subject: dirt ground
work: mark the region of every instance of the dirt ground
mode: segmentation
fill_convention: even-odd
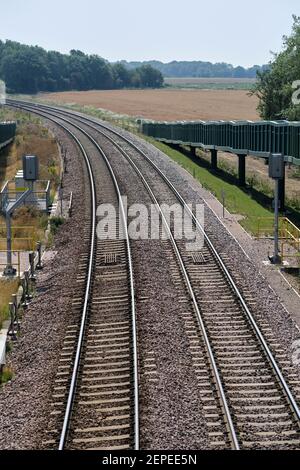
[[[41,98],[56,102],[67,103],[76,103],[82,105],[89,105],[122,114],[158,120],[245,120],[243,119],[255,120],[260,119],[256,110],[259,101],[256,97],[249,97],[247,91],[241,90],[164,90],[123,90],[103,91],[69,92],[43,94]]]

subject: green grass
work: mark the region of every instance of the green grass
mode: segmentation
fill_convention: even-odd
[[[222,180],[217,176],[213,174],[206,168],[200,166],[194,162],[187,156],[176,150],[172,149],[168,146],[151,138],[147,138],[148,141],[160,150],[166,154],[174,161],[190,173],[195,179],[201,183],[203,187],[207,189],[214,194],[220,202],[222,199],[222,190],[225,194],[225,204],[228,211],[234,214],[239,214],[245,217],[240,223],[246,230],[253,234],[257,233],[258,222],[257,219],[261,217],[272,217],[272,213],[254,200],[240,188]],[[268,225],[272,225],[271,221]]]

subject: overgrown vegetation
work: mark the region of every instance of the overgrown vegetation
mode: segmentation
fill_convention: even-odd
[[[0,166],[0,186],[2,186],[5,180],[10,180],[14,178],[16,172],[22,168],[22,156],[25,154],[33,154],[38,156],[39,160],[39,180],[51,180],[51,198],[53,199],[58,187],[60,180],[60,160],[58,147],[55,139],[43,125],[40,119],[31,114],[24,112],[5,109],[0,109],[0,120],[15,120],[18,122],[17,129],[17,133],[13,144],[1,151]],[[21,241],[14,240],[13,245],[13,249],[30,250],[34,249],[36,241],[43,241],[45,231],[48,222],[48,218],[46,214],[42,214],[32,207],[21,207],[14,213],[12,223],[13,227],[31,227],[28,229],[14,228],[13,233],[17,238],[30,239]],[[5,221],[3,217],[0,217],[0,238],[5,238]],[[5,240],[0,240],[0,249],[6,249]]]
[[[292,97],[295,90],[292,82],[300,80],[300,17],[293,16],[294,21],[293,26],[292,33],[289,37],[283,36],[283,51],[274,55],[273,62],[271,60],[269,69],[262,72],[258,71],[258,79],[253,92],[259,97],[260,101],[258,109],[262,118],[268,120],[277,119],[300,120],[300,105],[293,104]],[[298,91],[300,87],[297,85]]]
[[[0,109],[0,120],[13,120],[17,121],[17,132],[13,144],[1,151],[0,174],[0,183],[15,176],[17,170],[22,168],[22,156],[25,154],[33,154],[38,156],[39,160],[39,180],[51,180],[52,188],[56,189],[59,181],[60,169],[60,162],[57,144],[55,139],[43,125],[41,120],[32,114],[24,112],[8,110],[7,108]]]
[[[0,78],[5,81],[8,92],[17,93],[27,93],[34,94],[40,92],[47,92],[74,90],[109,89],[130,87],[139,88],[157,88],[163,86],[163,77],[161,73],[149,65],[145,65],[129,70],[122,63],[111,64],[97,55],[87,55],[78,50],[71,50],[69,54],[64,54],[54,51],[47,51],[40,47],[24,45],[13,41],[0,41]]]
[[[0,385],[3,385],[11,381],[13,377],[13,373],[12,369],[8,367],[4,367],[2,373],[1,375],[0,373]]]
[[[11,280],[1,279],[0,282],[0,330],[2,326],[2,325],[5,320],[7,320],[9,314],[8,305],[11,300],[12,295],[17,293],[19,286],[20,285],[19,280]],[[2,271],[3,270],[5,266],[1,266]]]

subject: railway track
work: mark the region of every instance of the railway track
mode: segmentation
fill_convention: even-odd
[[[186,313],[186,323],[191,333],[191,345],[194,349],[194,358],[198,372],[199,384],[206,398],[204,409],[209,425],[213,430],[210,435],[215,446],[249,449],[300,448],[299,422],[300,416],[298,405],[283,375],[293,379],[293,371],[283,353],[277,353],[275,358],[271,350],[275,347],[270,337],[267,342],[251,311],[251,307],[240,292],[238,287],[213,243],[191,211],[189,212],[196,228],[204,234],[205,244],[200,253],[187,252],[185,242],[175,240],[171,228],[164,220],[164,228],[169,234],[179,270],[187,288],[194,313]],[[179,201],[183,206],[185,202],[174,186],[149,157],[134,144],[119,133],[94,120],[61,110],[40,106],[43,112],[65,116],[89,130],[95,140],[100,137],[116,148],[131,166],[142,182],[158,210],[161,203],[172,204]],[[206,373],[210,370],[210,383]],[[33,106],[26,109],[37,111]],[[198,332],[195,337],[195,327]]]
[[[137,359],[137,336],[136,331],[134,286],[131,253],[122,199],[114,173],[105,154],[92,137],[78,126],[71,124],[66,120],[55,119],[48,114],[47,118],[63,129],[77,143],[86,163],[91,197],[90,220],[90,227],[85,228],[84,244],[85,248],[79,261],[76,283],[77,296],[73,300],[74,324],[69,326],[62,349],[55,385],[49,431],[49,438],[43,445],[62,449],[91,449],[126,450],[139,448],[138,380]],[[101,201],[122,209],[117,215],[116,230],[124,235],[120,240],[98,240],[96,234],[96,210]]]

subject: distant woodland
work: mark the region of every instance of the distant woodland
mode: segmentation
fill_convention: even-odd
[[[134,68],[148,65],[160,71],[164,77],[181,78],[256,78],[257,72],[262,72],[268,68],[268,65],[259,66],[258,64],[250,68],[244,68],[240,66],[236,67],[230,64],[224,63],[216,63],[197,61],[173,61],[169,63],[164,63],[157,61],[135,62],[120,61],[128,70],[134,70]]]
[[[122,63],[112,64],[97,55],[87,55],[78,50],[73,50],[68,54],[64,54],[54,51],[47,51],[37,46],[28,46],[12,41],[0,41],[0,79],[6,82],[7,91],[13,93],[23,93],[34,94],[38,92],[49,92],[75,90],[108,89],[135,88],[158,88],[163,86],[164,81],[161,73],[149,65],[143,65],[129,70]]]

